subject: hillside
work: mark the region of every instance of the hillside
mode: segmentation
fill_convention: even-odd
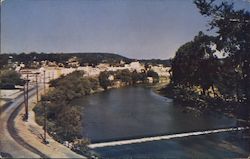
[[[137,61],[140,61],[141,63],[154,65],[161,64],[165,66],[170,67],[171,65],[171,60],[169,59],[163,59],[165,60],[159,59],[142,59]]]
[[[18,54],[0,54],[0,67],[7,64],[8,58],[10,56],[12,56],[12,62],[21,62],[28,66],[35,61],[39,62],[47,60],[48,61],[66,64],[68,60],[69,59],[73,57],[77,57],[81,66],[88,64],[89,65],[96,65],[100,63],[106,63],[115,64],[119,63],[122,59],[125,63],[129,63],[133,61],[136,61],[136,59],[131,59],[117,54],[111,53],[38,53],[32,52],[34,53],[27,53],[29,54],[24,53]],[[138,60],[141,62],[151,64],[163,64],[167,63],[168,60]]]

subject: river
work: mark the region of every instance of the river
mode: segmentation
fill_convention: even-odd
[[[172,134],[196,131],[209,130],[232,127],[238,126],[235,119],[226,117],[221,115],[216,115],[213,113],[201,114],[194,111],[187,112],[185,108],[174,103],[171,99],[160,96],[154,93],[150,88],[142,87],[126,87],[128,88],[114,89],[84,97],[73,102],[84,106],[82,123],[83,127],[82,134],[91,139],[92,143],[138,138],[142,137]],[[242,132],[225,132],[223,133],[167,140],[156,141],[144,143],[110,147],[98,148],[94,149],[94,151],[106,158],[119,157],[162,158],[185,158],[196,157],[200,158],[209,157],[220,158],[241,157],[245,157],[250,154],[249,141],[244,139]]]

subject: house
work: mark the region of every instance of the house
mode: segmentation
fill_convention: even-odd
[[[115,75],[109,75],[108,79],[109,81],[113,81],[115,79],[114,76]]]
[[[80,66],[79,61],[79,59],[75,56],[73,57],[67,60],[69,61],[66,62],[69,67],[71,67],[76,68]]]
[[[153,83],[154,81],[153,77],[147,77],[148,83]]]

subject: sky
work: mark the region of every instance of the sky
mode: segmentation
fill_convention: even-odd
[[[200,30],[205,32],[208,28],[207,23],[208,19],[200,15],[192,0],[4,0],[1,5],[1,53],[40,52],[53,53],[90,52],[103,52],[116,53],[130,58],[159,59],[165,59],[174,57],[176,50],[183,44],[191,40]],[[240,7],[246,8],[250,10],[250,0],[232,0]]]

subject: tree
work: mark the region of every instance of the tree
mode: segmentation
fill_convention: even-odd
[[[111,86],[111,81],[108,79],[110,74],[108,71],[104,71],[100,73],[99,78],[100,86],[104,88],[105,90],[109,87],[107,86]]]
[[[152,77],[154,82],[158,82],[159,81],[159,77],[158,73],[152,70],[148,70],[150,71],[147,71],[147,77]]]
[[[197,86],[201,86],[203,90],[203,94],[206,94],[207,90],[214,85],[215,81],[218,77],[218,60],[214,54],[215,51],[211,48],[214,38],[203,33],[199,32],[198,36],[195,36],[193,40],[183,45],[178,49],[174,58],[172,61],[171,75],[171,82],[177,85],[183,85],[189,87]]]
[[[89,79],[82,76],[84,72],[80,71],[75,71],[65,76],[62,76],[56,80],[54,80],[50,83],[50,87],[55,87],[49,91],[46,95],[42,96],[41,100],[43,104],[38,104],[34,110],[36,113],[36,119],[38,123],[42,123],[43,105],[46,104],[46,108],[48,123],[48,130],[59,139],[70,141],[74,141],[76,139],[81,137],[81,131],[80,133],[81,125],[81,106],[72,105],[72,101],[77,98],[90,94],[91,90],[95,90],[99,87],[95,86],[99,83],[96,79]]]
[[[0,73],[0,87],[7,88],[7,87],[12,88],[16,86],[14,85],[24,85],[25,82],[22,78],[21,80],[21,75],[15,71],[13,70],[2,70]]]
[[[239,69],[242,73],[243,92],[243,98],[246,105],[249,105],[250,101],[250,60],[250,12],[245,10],[235,10],[232,3],[223,2],[219,5],[214,2],[214,0],[195,0],[194,2],[199,9],[201,14],[205,16],[210,17],[211,20],[209,24],[211,26],[210,30],[216,28],[217,32],[216,41],[217,49],[225,52],[234,57],[234,67]]]
[[[62,76],[59,78],[50,82],[50,86],[58,88],[53,92],[57,92],[53,95],[49,95],[53,98],[52,99],[57,96],[64,96],[64,100],[69,103],[69,102],[75,98],[81,97],[81,96],[90,94],[92,87],[93,87],[90,81],[87,79],[83,77],[84,72],[80,71],[74,71],[66,76]]]
[[[65,141],[73,141],[74,139],[81,138],[81,111],[80,111],[74,106],[66,106],[62,108],[58,115],[57,120],[57,134],[61,136]]]
[[[131,72],[127,69],[123,69],[125,70],[118,70],[116,73],[115,78],[122,81],[123,82],[125,82],[127,84],[131,84],[132,82],[132,77]]]
[[[5,54],[0,54],[0,69],[1,69],[8,64],[9,55]]]
[[[147,79],[146,73],[144,72],[139,73],[135,70],[131,73],[133,85],[134,84],[138,82],[145,82]]]

